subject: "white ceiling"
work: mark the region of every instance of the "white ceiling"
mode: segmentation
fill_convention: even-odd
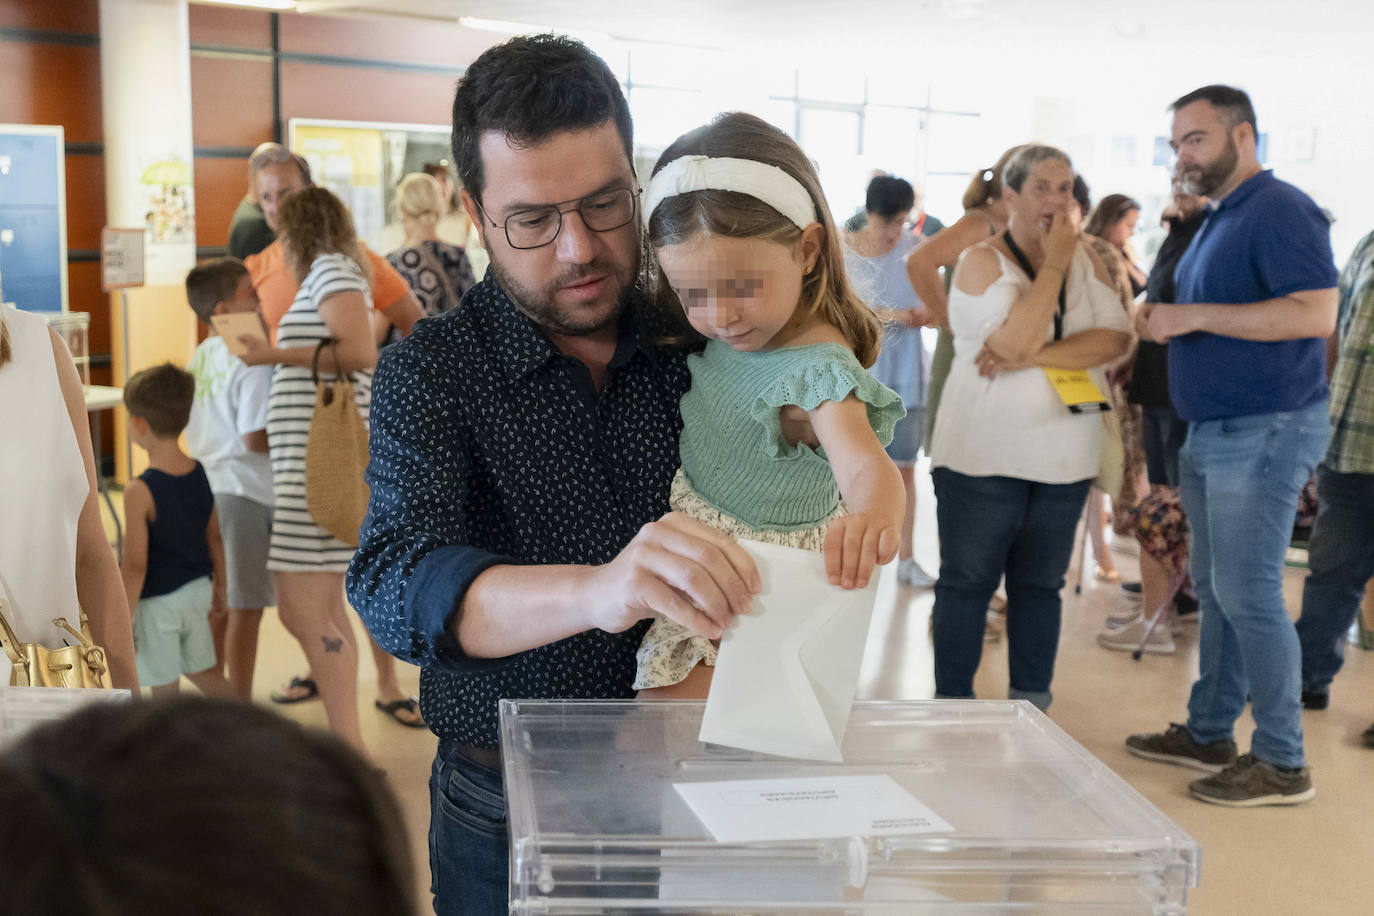
[[[613,3],[590,0],[297,0],[298,11],[331,15],[354,13],[417,17],[448,21],[466,16],[601,33],[624,40],[691,45],[771,58],[821,57],[849,64],[883,62],[918,67],[923,60],[964,61],[974,66],[1007,54],[1034,67],[1037,60],[1052,66],[1065,59],[1167,64],[1172,58],[1223,51],[1248,57],[1328,58],[1333,54],[1368,52],[1374,37],[1374,4],[1366,0],[1108,0],[694,0],[629,0]]]

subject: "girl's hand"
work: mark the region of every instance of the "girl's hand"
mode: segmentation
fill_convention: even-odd
[[[867,587],[875,565],[885,565],[895,557],[899,544],[898,531],[874,514],[859,512],[841,516],[830,525],[824,544],[826,573],[831,583],[847,589]]]

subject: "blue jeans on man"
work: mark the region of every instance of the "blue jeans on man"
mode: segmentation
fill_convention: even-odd
[[[975,477],[940,466],[932,470],[942,559],[932,615],[937,697],[973,698],[973,679],[981,659],[988,604],[1005,573],[1008,602],[1006,625],[1011,698],[1025,698],[1044,710],[1052,700],[1050,688],[1059,639],[1062,606],[1060,596],[1090,481],[1054,484],[1000,476]]]
[[[1199,677],[1191,690],[1187,731],[1202,744],[1229,739],[1249,697],[1256,726],[1250,751],[1256,758],[1281,767],[1304,766],[1301,719],[1299,642],[1282,597],[1282,575],[1301,491],[1325,452],[1329,437],[1329,419],[1325,400],[1301,409],[1192,423],[1180,456],[1180,496],[1192,530],[1191,570],[1200,605]]]
[[[1344,637],[1359,610],[1368,581],[1374,577],[1374,474],[1340,473],[1323,464],[1318,470],[1318,512],[1308,547],[1309,573],[1304,586],[1302,612],[1296,627],[1301,647],[1301,678],[1304,691],[1325,695],[1343,663]]]
[[[435,913],[439,916],[505,916],[509,909],[509,858],[506,810],[501,773],[464,756],[452,742],[441,740],[432,768],[430,784],[431,814],[428,840]]]

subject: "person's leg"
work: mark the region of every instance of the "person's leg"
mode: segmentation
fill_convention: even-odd
[[[205,696],[210,697],[233,699],[238,697],[230,684],[225,678],[218,667],[213,667],[200,672],[186,674],[187,679]]]
[[[432,768],[430,783],[431,819],[428,835],[434,912],[439,916],[505,916],[508,910],[509,858],[506,811],[501,774],[463,756],[449,741],[441,741]]]
[[[932,473],[937,499],[937,520],[940,536],[941,568],[935,591],[932,626],[935,661],[936,696],[965,699],[973,696],[973,680],[980,661],[988,606],[1003,572],[1009,546],[1021,524],[1027,496],[1026,482],[1002,477],[972,477],[944,468],[935,468]]]
[[[1040,709],[1047,709],[1051,699],[1050,689],[1059,639],[1061,618],[1061,592],[1072,555],[1078,521],[1082,514],[1090,483],[1086,480],[1068,484],[1025,482],[1027,493],[1024,516],[1006,557],[1008,659],[1010,698],[1028,699]]]
[[[1301,615],[1296,625],[1301,648],[1302,692],[1324,698],[1343,663],[1345,634],[1359,611],[1367,581],[1374,575],[1374,475],[1338,473],[1323,465],[1318,471],[1319,510],[1308,547],[1309,572],[1304,586]]]
[[[404,724],[415,726],[422,725],[424,721],[419,710],[418,702],[402,691],[399,685],[397,670],[397,659],[378,646],[369,634],[366,640],[371,652],[377,675],[377,692],[376,705],[386,713]]]
[[[180,684],[178,680],[165,684],[153,686],[149,688],[152,700],[166,699],[179,695],[180,689]]]
[[[263,613],[263,608],[235,609],[230,612],[226,636],[226,650],[228,665],[228,679],[236,696],[244,700],[251,699],[260,626]]]
[[[209,612],[208,619],[215,651],[216,667],[222,674],[228,670],[227,638],[227,630],[229,619],[228,609],[213,609]]]
[[[1104,520],[1105,513],[1104,492],[1093,486],[1087,498],[1087,506],[1085,518],[1095,564],[1097,578],[1103,581],[1116,581],[1120,578],[1106,543]]]
[[[1203,477],[1203,502],[1195,512],[1185,497],[1185,510],[1195,530],[1205,525],[1209,533],[1209,589],[1225,624],[1220,644],[1210,645],[1214,658],[1200,657],[1201,676],[1190,697],[1188,731],[1202,743],[1228,737],[1249,693],[1256,728],[1250,749],[1256,759],[1281,767],[1303,766],[1300,690],[1300,650],[1296,630],[1287,615],[1282,593],[1282,574],[1300,494],[1325,449],[1330,429],[1324,402],[1302,410],[1216,421],[1193,426],[1186,450]],[[1207,620],[1208,606],[1203,604],[1202,653],[1207,653],[1209,632],[1215,635],[1216,624]]]
[[[912,559],[914,551],[914,526],[916,506],[916,494],[914,476],[914,466],[910,463],[898,465],[899,474],[903,484],[905,499],[904,517],[900,534],[900,543],[898,557],[899,561]]]
[[[353,629],[346,615],[342,589],[343,572],[276,572],[279,611],[283,624],[299,642],[306,655],[332,730],[361,753],[367,754],[360,730],[357,701],[358,658]]]

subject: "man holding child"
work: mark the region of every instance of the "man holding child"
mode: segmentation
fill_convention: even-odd
[[[347,581],[348,595],[380,646],[422,667],[421,698],[425,718],[441,739],[432,774],[431,871],[437,913],[506,913],[508,854],[497,736],[497,702],[502,697],[631,698],[636,649],[654,612],[715,636],[749,606],[759,582],[751,559],[727,537],[668,509],[669,484],[678,465],[679,401],[689,383],[684,351],[659,342],[681,325],[639,289],[640,219],[628,105],[610,68],[578,42],[548,35],[518,38],[486,52],[469,67],[455,94],[453,142],[467,213],[480,230],[492,267],[455,312],[418,325],[413,335],[384,352],[373,382],[371,507]],[[529,236],[534,214],[547,231]]]

